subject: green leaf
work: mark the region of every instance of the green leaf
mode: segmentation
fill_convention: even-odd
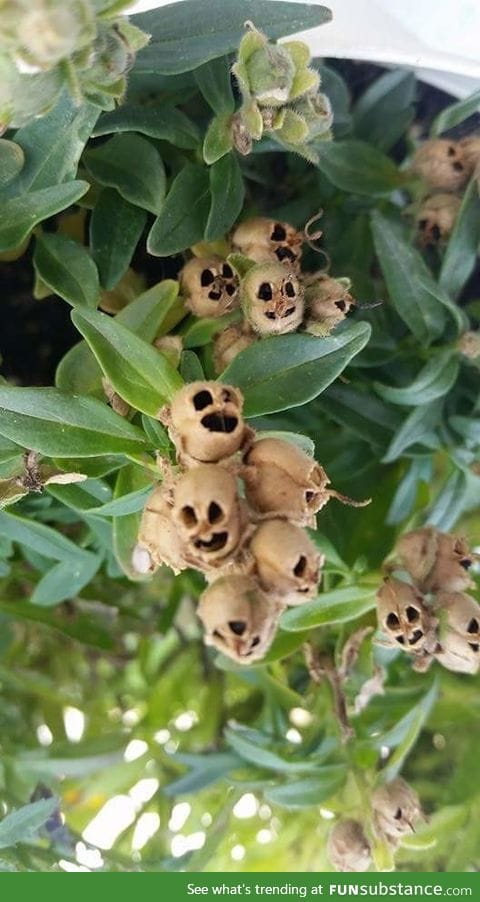
[[[113,188],[104,188],[92,213],[90,224],[90,239],[92,254],[99,271],[101,284],[107,290],[112,289],[120,280],[128,268],[146,222],[146,212],[128,202]]]
[[[242,209],[245,193],[244,183],[241,170],[236,156],[230,153],[212,165],[209,171],[211,199],[211,205],[204,233],[205,241],[211,241],[223,237],[230,229],[238,217]]]
[[[192,70],[206,62],[237,50],[244,33],[244,22],[250,20],[270,38],[277,38],[324,24],[331,20],[331,12],[325,6],[270,0],[238,0],[226,4],[224,0],[209,0],[208,4],[200,3],[195,0],[185,0],[180,4],[171,4],[159,10],[132,16],[130,21],[152,36],[148,46],[138,53],[134,68],[134,73],[150,73],[175,74]]]
[[[264,657],[256,664],[249,665],[252,667],[259,666],[265,666],[279,660],[282,660],[297,651],[304,643],[307,639],[309,635],[308,631],[293,633],[285,632],[279,629],[270,648]]]
[[[96,307],[99,297],[100,290],[98,272],[96,267],[87,250],[76,241],[60,233],[42,233],[36,240],[33,262],[37,274],[48,287],[56,294],[74,306]]]
[[[205,379],[205,375],[200,361],[197,355],[192,350],[186,350],[181,353],[180,368],[180,373],[184,382],[192,382]]]
[[[200,135],[196,125],[181,111],[161,105],[157,106],[127,104],[123,104],[114,111],[105,113],[100,119],[92,135],[97,137],[112,133],[133,132],[138,132],[152,138],[165,141],[182,149],[195,149],[200,141]]]
[[[91,557],[89,553],[80,549],[60,532],[42,523],[13,514],[1,510],[0,515],[0,531],[2,535],[8,535],[10,540],[25,546],[46,558],[67,563],[80,559],[85,555]]]
[[[336,589],[330,592],[322,593],[316,600],[289,609],[282,615],[281,622],[282,629],[293,632],[306,630],[332,623],[342,623],[357,619],[375,607],[375,598],[376,588],[349,586],[345,588]]]
[[[107,378],[117,393],[130,405],[151,416],[155,416],[163,405],[170,400],[183,383],[181,377],[165,357],[155,348],[137,336],[114,319],[100,312],[75,310],[72,314],[72,320],[79,331],[83,334]]]
[[[334,116],[333,125],[333,132],[336,137],[341,137],[351,130],[350,99],[350,95],[349,90],[344,80],[337,71],[321,63],[318,59],[313,59],[312,64],[320,74],[322,91],[326,94],[329,99]]]
[[[439,279],[439,287],[454,299],[458,297],[476,265],[479,251],[480,239],[480,198],[476,179],[472,179],[464,194],[461,206],[454,227],[444,254]]]
[[[407,129],[413,118],[414,111],[413,104],[415,97],[416,80],[413,72],[400,69],[395,69],[382,75],[372,83],[362,95],[355,106],[354,113],[355,133],[361,138],[383,151],[388,151],[398,140]]]
[[[207,164],[214,164],[231,151],[233,147],[232,120],[231,114],[221,114],[213,118],[208,127],[205,137],[203,147],[203,155],[204,159]]]
[[[446,131],[458,125],[471,116],[480,109],[480,90],[477,90],[466,98],[455,102],[441,110],[432,123],[430,133],[431,137],[436,137]]]
[[[228,56],[223,56],[206,63],[195,70],[194,77],[198,87],[207,102],[215,114],[220,115],[234,113],[235,103],[231,83],[231,71]]]
[[[140,511],[144,508],[146,499],[152,490],[152,482],[146,477],[146,485],[143,487],[112,500],[98,507],[93,507],[88,510],[89,515],[93,515],[105,517],[109,517],[113,516],[118,517],[126,516]]]
[[[88,182],[76,180],[65,184],[46,188],[8,200],[2,204],[0,228],[0,252],[18,247],[30,234],[36,225],[43,220],[55,215],[76,202],[85,194],[89,187]]]
[[[426,292],[436,302],[440,303],[450,315],[450,321],[455,324],[455,334],[458,336],[469,327],[469,320],[466,312],[455,303],[451,301],[442,289],[435,283],[430,280],[428,283],[422,282],[419,283],[422,290]]]
[[[135,134],[119,134],[99,147],[89,151],[83,158],[87,169],[97,182],[105,186],[115,188],[125,200],[155,214],[159,213],[164,199],[166,187],[166,177],[162,160],[157,150],[150,141]]]
[[[71,556],[69,560],[60,562],[50,569],[43,577],[37,585],[31,597],[31,603],[40,606],[51,607],[65,600],[74,598],[91,580],[99,568],[102,560],[100,556],[85,551],[82,555]]]
[[[23,167],[25,160],[24,152],[21,146],[13,141],[2,138],[0,140],[0,189],[12,181],[16,177]]]
[[[371,331],[368,323],[358,323],[327,338],[322,339],[300,334],[287,335],[270,338],[257,342],[239,354],[221,376],[222,381],[240,387],[245,397],[245,412],[248,417],[284,410],[304,404],[317,396],[340,375],[352,358],[361,351],[368,341]]]
[[[210,194],[208,170],[200,165],[188,163],[174,179],[161,212],[157,218],[148,236],[147,245],[148,252],[155,256],[169,256],[180,252],[203,239],[210,209]]]
[[[242,758],[250,763],[262,768],[288,773],[296,773],[309,772],[318,769],[318,760],[302,760],[298,761],[285,759],[276,752],[267,747],[269,737],[238,724],[234,726],[229,726],[224,729],[224,736],[229,746]]]
[[[382,747],[396,748],[394,752],[381,773],[386,782],[394,779],[400,773],[405,760],[415,744],[419,735],[426,723],[438,696],[438,687],[436,681],[419,703],[411,710],[390,730],[382,735],[377,744]]]
[[[145,437],[140,430],[112,411],[108,406],[93,398],[80,397],[52,388],[21,388],[0,384],[0,434],[25,447],[51,457],[91,457],[99,455],[122,453],[141,453],[146,447]]]
[[[319,768],[315,776],[310,777],[265,789],[264,796],[268,802],[290,809],[302,809],[317,805],[336,794],[345,783],[347,772],[345,765],[332,765]]]
[[[411,384],[402,388],[393,387],[378,383],[374,383],[375,390],[382,398],[395,404],[410,406],[416,406],[426,404],[447,394],[454,384],[457,378],[460,364],[458,355],[453,349],[447,348],[434,354],[420,371]]]
[[[398,188],[404,181],[404,176],[399,171],[391,159],[365,142],[357,140],[344,140],[332,142],[322,142],[318,167],[333,184],[344,191],[368,195],[387,195]]]
[[[54,609],[51,610],[23,602],[16,599],[10,603],[6,601],[0,601],[0,610],[2,614],[13,619],[18,619],[42,625],[85,645],[109,651],[113,649],[113,642],[108,632],[93,619],[91,613],[83,614],[76,612],[75,619],[69,620],[65,618],[64,614]]]
[[[30,843],[36,838],[39,831],[58,808],[58,799],[54,797],[47,799],[42,799],[24,806],[6,815],[0,822],[0,849],[14,846],[18,843]]]
[[[396,222],[384,216],[377,210],[372,213],[372,228],[375,247],[386,282],[391,301],[399,315],[418,340],[423,344],[427,344],[442,333],[445,322],[444,310],[433,294],[436,286],[430,271],[417,250],[408,244],[402,230]]]
[[[224,316],[212,318],[199,318],[189,317],[182,325],[181,335],[184,349],[199,348],[209,344],[215,335],[234,322],[239,322],[239,311],[234,311]]]
[[[174,798],[181,795],[196,793],[207,786],[211,785],[222,779],[233,770],[237,769],[242,765],[242,761],[232,753],[221,752],[199,755],[175,755],[173,760],[183,764],[192,763],[191,771],[162,787],[162,792],[169,798]]]
[[[133,513],[113,518],[113,546],[115,557],[122,571],[133,581],[144,581],[145,577],[133,569],[131,561],[134,548],[137,542],[140,523],[140,513]],[[131,465],[122,468],[118,474],[114,492],[114,500],[120,499],[145,486],[145,475],[140,468]]]
[[[440,421],[443,404],[443,400],[439,399],[429,404],[414,408],[400,427],[393,438],[382,460],[383,463],[391,463],[403,454],[405,450],[419,443],[430,448],[436,448],[439,444],[434,431]]]

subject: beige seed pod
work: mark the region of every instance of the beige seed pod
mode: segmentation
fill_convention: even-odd
[[[438,645],[436,631],[437,620],[424,603],[423,597],[417,589],[405,582],[388,577],[377,594],[377,614],[379,626],[388,638],[390,644],[394,647],[401,646],[402,650],[410,654],[424,656],[429,656],[437,649]]]
[[[475,170],[480,164],[480,135],[471,135],[473,136],[466,137],[460,140],[459,143],[467,168],[471,171]]]
[[[246,274],[241,283],[241,303],[244,314],[251,328],[260,335],[283,334],[293,331],[299,327],[302,321],[304,308],[303,289],[296,275],[280,263],[261,263],[252,267]]]
[[[220,375],[238,355],[256,340],[256,335],[242,325],[232,325],[218,333],[214,340],[213,349],[213,360],[215,372]]]
[[[268,262],[279,262],[294,270],[298,268],[301,258],[304,233],[286,222],[281,222],[266,218],[258,217],[246,220],[238,225],[233,232],[231,241],[234,249],[257,263]]]
[[[330,834],[328,844],[328,855],[331,863],[338,872],[363,872],[368,871],[372,863],[371,851],[370,846],[360,823],[353,819],[346,819],[336,822]]]
[[[435,656],[436,660],[447,669],[457,672],[471,674],[477,674],[480,668],[480,607],[473,598],[465,594],[453,592],[441,592],[436,596],[435,605],[440,622],[439,637],[441,649]]]
[[[468,544],[465,539],[441,532],[432,527],[425,527],[406,534],[398,541],[396,550],[401,563],[410,574],[415,583],[422,592],[453,591],[461,591],[473,585],[468,573],[473,560]]]
[[[389,842],[396,845],[403,836],[413,833],[415,826],[419,819],[424,818],[417,793],[401,777],[396,779],[378,788],[374,793],[372,799],[373,816],[375,827],[380,836],[385,836]]]
[[[453,230],[461,205],[461,198],[451,193],[437,193],[425,199],[417,213],[416,220],[420,243],[424,246],[441,243],[447,239]]]
[[[270,646],[275,634],[279,616],[283,608],[279,602],[263,592],[253,578],[237,575],[222,577],[210,585],[201,595],[197,613],[205,628],[205,643],[213,646],[238,663],[248,664],[262,659]]]
[[[201,570],[209,570],[217,568],[228,558],[234,558],[242,543],[246,525],[246,518],[239,501],[235,477],[227,470],[214,464],[201,464],[182,474],[175,483],[173,489],[173,497],[172,520],[183,544],[183,554],[189,563]]]
[[[326,336],[344,319],[356,303],[349,291],[350,283],[348,279],[335,279],[325,274],[321,273],[308,278],[305,291],[305,301],[307,314],[306,323],[307,331],[320,336]]]
[[[218,256],[213,256],[206,258],[194,258],[187,262],[180,273],[181,291],[185,298],[187,308],[195,315],[199,317],[217,317],[221,316],[236,306],[238,295],[238,279],[230,265]]]
[[[426,182],[430,188],[446,191],[456,191],[462,188],[470,176],[472,167],[468,162],[463,149],[460,143],[449,139],[433,139],[426,142],[419,147],[414,156],[412,164],[412,171]]]
[[[242,415],[243,397],[240,391],[236,388],[213,381],[198,381],[186,384],[175,396],[170,406],[165,408],[160,412],[159,417],[168,427],[170,436],[175,445],[181,460],[188,463],[201,462],[216,462],[231,457],[246,443],[250,435],[250,430],[245,425]]]
[[[468,360],[478,360],[480,357],[480,331],[465,331],[460,337],[457,344],[458,349]]]
[[[286,521],[278,519],[265,521],[256,529],[250,544],[250,549],[254,559],[256,571],[261,585],[264,590],[280,597],[288,606],[301,604],[316,595],[320,579],[320,572],[324,559],[304,530]]]
[[[183,555],[183,544],[172,518],[172,509],[169,499],[169,495],[163,486],[158,486],[149,497],[143,512],[138,537],[138,543],[134,551],[132,562],[134,569],[141,573],[154,572],[160,565],[165,564],[172,568],[176,574],[188,566]]]

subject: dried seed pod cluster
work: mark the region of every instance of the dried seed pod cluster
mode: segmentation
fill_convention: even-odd
[[[287,605],[298,605],[315,596],[319,586],[323,558],[303,527],[315,525],[315,514],[333,497],[354,504],[331,488],[324,469],[300,448],[280,438],[258,438],[243,420],[243,397],[236,387],[209,381],[186,384],[159,416],[168,428],[177,453],[177,466],[166,469],[163,482],[154,489],[145,506],[132,563],[137,572],[150,573],[165,563],[177,573],[190,566],[204,574],[209,585],[200,598],[198,613],[205,629],[205,641],[240,663],[249,663],[262,658],[272,642],[281,613]]]
[[[387,577],[377,595],[377,609],[379,625],[389,645],[398,647],[415,658],[415,670],[426,670],[435,659],[448,670],[475,675],[480,668],[480,605],[464,591],[474,585],[469,574],[473,556],[465,539],[440,532],[431,526],[411,532],[400,538],[396,550],[397,563],[393,565],[396,575]]]
[[[453,230],[461,205],[461,194],[472,175],[480,180],[480,136],[471,136],[458,141],[439,138],[426,141],[416,150],[411,167],[413,173],[421,178],[428,191],[428,196],[422,200],[416,214],[417,229],[420,243],[425,246],[445,242]]]

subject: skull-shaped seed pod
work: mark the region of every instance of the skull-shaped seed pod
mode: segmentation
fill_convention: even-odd
[[[246,220],[238,225],[232,235],[232,242],[233,248],[257,263],[268,262],[279,262],[294,270],[298,268],[301,256],[304,233],[287,223],[259,217]]]
[[[461,591],[473,585],[468,573],[473,560],[468,544],[465,539],[440,532],[433,527],[426,527],[411,532],[401,537],[397,544],[397,555],[401,562],[421,591],[425,592],[448,591]]]
[[[436,653],[435,658],[446,669],[461,673],[476,674],[480,668],[480,607],[472,597],[461,593],[439,592],[435,599],[435,605],[439,620],[439,639],[441,650]]]
[[[270,646],[275,634],[279,616],[283,608],[277,601],[263,592],[253,578],[236,575],[221,577],[211,584],[201,595],[197,613],[205,628],[205,643],[214,647],[238,663],[247,664],[262,659]]]
[[[180,279],[181,289],[186,301],[186,305],[193,314],[199,317],[220,317],[234,307],[237,299],[238,291],[238,279],[229,263],[216,256],[205,258],[194,258],[187,262],[180,273]]]
[[[212,464],[201,464],[181,474],[173,488],[173,505],[172,514],[173,522],[183,543],[183,552],[189,563],[201,570],[209,570],[216,567],[228,557],[233,557],[239,549],[245,530],[246,519],[239,502],[235,477],[227,470]]]
[[[245,486],[246,497],[253,510],[259,514],[286,518],[302,526],[315,525],[315,515],[328,501],[330,496],[326,488],[329,482],[324,470],[314,459],[292,443],[278,438],[264,438],[255,442],[245,455],[242,476]]]
[[[149,497],[143,512],[138,537],[138,543],[133,553],[132,564],[135,570],[140,573],[154,572],[160,565],[165,564],[172,568],[173,572],[178,573],[188,566],[183,555],[183,544],[172,518],[172,508],[169,502],[165,489],[159,485]]]
[[[347,315],[355,305],[355,301],[349,291],[350,283],[349,279],[335,279],[325,274],[320,274],[311,277],[307,280],[305,292],[305,302],[307,313],[306,327],[308,331],[321,336],[328,335]]]
[[[416,216],[416,221],[420,242],[423,246],[439,244],[447,239],[453,230],[461,205],[461,199],[456,195],[449,193],[437,193],[424,200]]]
[[[425,142],[415,153],[412,164],[412,171],[426,182],[430,188],[447,191],[456,191],[462,188],[468,179],[471,171],[471,167],[467,163],[463,149],[459,142],[446,139],[434,139]]]
[[[370,846],[360,823],[353,819],[346,819],[337,822],[330,833],[328,844],[328,856],[332,865],[340,872],[363,872],[368,871],[372,863],[371,851]]]
[[[320,572],[325,560],[303,529],[285,520],[266,520],[255,531],[250,544],[250,549],[254,559],[255,567],[260,583],[264,590],[282,599],[286,605],[300,605],[316,595],[320,579]]]
[[[247,272],[241,283],[241,303],[244,314],[252,329],[261,335],[280,334],[291,332],[298,328],[302,321],[304,308],[303,290],[297,276],[279,263],[262,263],[254,266]]]
[[[248,347],[256,340],[256,336],[252,332],[241,325],[232,325],[218,333],[214,339],[213,348],[213,361],[215,372],[220,375],[238,355],[242,351]]]
[[[217,462],[232,456],[244,445],[250,433],[242,418],[243,397],[240,391],[236,388],[213,381],[197,381],[185,385],[174,397],[170,406],[163,409],[160,415],[161,420],[168,426],[170,436],[176,447],[181,459],[189,461],[207,462]]]
[[[461,149],[468,169],[471,171],[475,170],[480,164],[480,135],[474,135],[461,139],[459,143]]]
[[[423,598],[419,591],[409,584],[392,578],[387,578],[377,594],[377,613],[379,625],[394,647],[401,646],[402,650],[412,655],[428,655],[434,652],[438,645],[435,628],[437,623],[436,619],[425,605]]]
[[[417,793],[401,778],[396,779],[376,789],[372,797],[373,816],[375,827],[378,833],[386,837],[392,844],[397,844],[404,836],[414,832],[415,826],[419,819],[424,817]]]

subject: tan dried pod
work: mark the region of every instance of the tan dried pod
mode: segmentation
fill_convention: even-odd
[[[373,816],[375,827],[378,833],[386,837],[389,842],[396,845],[404,836],[415,832],[415,824],[424,817],[417,793],[401,777],[396,779],[376,789],[372,797]]]
[[[256,339],[256,335],[242,325],[238,325],[229,326],[217,334],[214,339],[213,346],[213,360],[215,372],[220,375],[238,355],[242,351],[251,345]]]
[[[461,673],[476,674],[480,668],[480,607],[473,598],[465,594],[454,592],[439,592],[435,599],[435,605],[440,624],[439,635],[441,650],[436,653],[435,658],[446,669]]]
[[[189,563],[201,570],[215,568],[228,557],[234,557],[240,547],[245,531],[247,520],[239,501],[235,477],[227,470],[214,464],[201,464],[181,474],[174,485],[172,516],[174,524],[183,543],[183,554]]]
[[[440,532],[433,527],[426,527],[408,533],[401,537],[397,544],[396,551],[401,562],[421,591],[425,592],[450,591],[461,591],[473,585],[467,572],[474,561],[466,539]]]
[[[321,273],[310,277],[306,280],[305,294],[306,316],[306,329],[313,334],[324,336],[328,335],[347,315],[356,303],[349,291],[351,281],[347,279],[335,279],[325,274]]]
[[[463,149],[460,143],[449,139],[433,139],[427,141],[418,148],[414,156],[411,167],[413,172],[427,183],[430,188],[448,191],[457,191],[463,187],[471,174],[472,168],[466,157]]]
[[[320,572],[325,559],[319,552],[304,530],[288,521],[277,519],[264,521],[255,531],[250,544],[250,549],[254,559],[256,571],[261,585],[264,590],[282,598],[286,605],[300,605],[316,595],[320,579]]]
[[[466,137],[460,140],[459,143],[461,149],[467,166],[470,170],[475,170],[480,164],[480,135],[471,135],[473,136]]]
[[[331,831],[328,842],[328,856],[332,865],[340,872],[363,872],[368,871],[372,863],[372,859],[370,846],[361,824],[353,819],[346,819],[337,822]]]
[[[233,308],[236,304],[238,292],[238,279],[230,265],[218,256],[212,256],[205,258],[193,258],[185,264],[180,274],[181,291],[185,298],[187,308],[195,315],[199,317],[217,317],[221,316]]]
[[[254,579],[246,576],[237,575],[222,577],[213,582],[201,595],[197,613],[205,628],[205,643],[214,647],[238,663],[247,664],[262,659],[270,646],[275,634],[279,616],[284,607],[279,602],[263,592]]]
[[[461,205],[461,198],[451,193],[438,193],[426,198],[422,203],[416,217],[416,221],[420,242],[423,246],[439,244],[447,239],[453,230]]]
[[[252,267],[242,279],[240,298],[242,309],[251,328],[260,335],[283,334],[293,331],[299,327],[303,319],[304,305],[303,289],[295,273],[278,263],[260,263]]]
[[[239,389],[213,381],[197,381],[185,385],[174,397],[170,406],[165,408],[159,413],[159,417],[168,427],[170,436],[181,459],[202,462],[216,462],[232,456],[245,444],[251,434],[242,417],[243,397]]]
[[[168,565],[176,574],[186,568],[187,564],[183,555],[183,544],[172,518],[172,508],[169,502],[169,494],[163,486],[158,486],[149,497],[143,512],[138,537],[138,543],[134,550],[132,565],[137,572],[142,573],[154,572],[162,563]]]
[[[237,226],[232,235],[232,245],[234,249],[257,263],[266,262],[278,262],[286,265],[291,269],[297,270],[300,262],[302,251],[302,244],[305,238],[304,233],[288,223],[261,217],[256,217],[244,221]]]
[[[458,350],[469,360],[478,360],[480,357],[480,331],[467,331],[462,334],[458,340],[457,345]]]
[[[438,646],[436,631],[437,620],[426,606],[420,592],[408,583],[392,578],[387,578],[377,594],[377,615],[379,625],[393,647],[400,645],[406,653],[416,655],[431,655]]]

